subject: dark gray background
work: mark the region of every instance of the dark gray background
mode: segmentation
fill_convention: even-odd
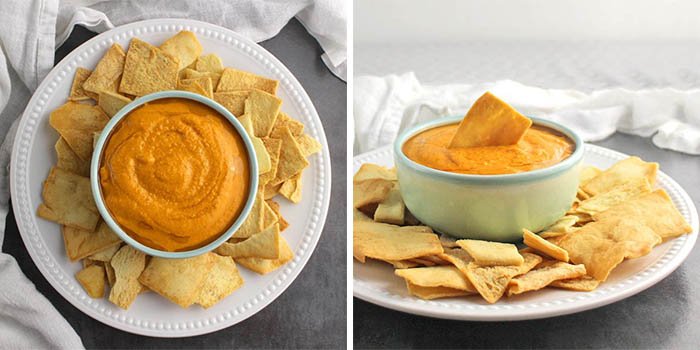
[[[292,20],[276,37],[260,44],[285,64],[297,78],[310,96],[324,125],[332,160],[332,198],[323,234],[311,258],[302,272],[289,288],[275,301],[255,315],[237,325],[212,334],[180,339],[162,339],[145,337],[131,334],[112,328],[92,319],[74,307],[55,291],[37,269],[24,246],[19,235],[13,212],[9,212],[3,250],[16,258],[22,270],[27,276],[69,322],[80,336],[86,348],[249,348],[253,347],[270,348],[344,348],[346,344],[346,213],[345,209],[346,185],[346,84],[330,73],[320,59],[322,52],[318,44],[296,20]],[[81,27],[77,27],[69,39],[56,53],[56,62],[95,34]]]
[[[354,344],[356,348],[595,348],[672,348],[697,349],[700,344],[700,252],[696,247],[687,260],[671,275],[654,286],[634,296],[607,306],[576,314],[540,320],[505,322],[465,322],[435,319],[407,314],[383,308],[354,298]],[[619,133],[596,144],[626,153],[638,155],[645,160],[659,162],[661,170],[671,176],[688,192],[696,207],[700,208],[700,157],[660,149],[654,146],[649,139]]]

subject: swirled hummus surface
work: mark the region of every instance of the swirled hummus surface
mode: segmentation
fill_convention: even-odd
[[[148,103],[134,110],[115,127],[104,150],[100,170],[100,180],[104,201],[110,213],[120,226],[132,237],[144,245],[166,251],[183,251],[203,246],[214,240],[232,225],[242,210],[248,197],[249,183],[249,166],[245,144],[235,128],[221,115],[207,106],[187,99],[163,99]]]
[[[402,148],[405,155],[413,161],[431,168],[455,173],[489,175],[519,173],[549,167],[562,161],[571,155],[574,149],[573,143],[563,135],[553,130],[538,126],[532,126],[525,133],[523,137],[517,144],[504,146],[469,147],[465,148],[448,148],[450,141],[457,130],[459,124],[451,124],[430,129],[417,134],[405,142]]]

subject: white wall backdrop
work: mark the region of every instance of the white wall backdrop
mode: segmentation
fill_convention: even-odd
[[[700,40],[700,1],[685,0],[461,0],[354,0],[354,39],[356,45],[387,43],[453,42],[458,41],[492,39],[578,40],[687,40],[691,39]]]

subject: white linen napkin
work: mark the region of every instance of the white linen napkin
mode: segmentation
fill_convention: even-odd
[[[621,88],[596,91],[589,94],[573,90],[544,89],[524,85],[508,80],[471,85],[463,84],[430,86],[421,84],[412,72],[399,75],[391,75],[383,77],[369,76],[356,77],[354,84],[354,154],[366,152],[391,143],[401,132],[411,126],[424,121],[450,115],[464,114],[475,100],[485,92],[490,91],[510,104],[525,115],[561,122],[578,132],[585,141],[602,140],[617,131],[652,138],[653,143],[658,147],[700,156],[700,89],[682,91],[670,88],[633,91]]]
[[[321,58],[333,73],[345,80],[346,41],[346,14],[344,1],[322,0],[275,0],[259,1],[249,0],[232,2],[223,0],[163,0],[143,2],[133,1],[105,1],[73,0],[60,3],[56,0],[2,0],[0,7],[0,106],[0,218],[0,246],[4,239],[6,217],[9,210],[9,167],[11,151],[18,120],[34,90],[53,67],[55,49],[67,39],[75,25],[81,25],[99,33],[122,24],[150,18],[193,18],[227,27],[257,42],[274,37],[290,19],[296,16],[310,33],[318,40],[324,52]],[[42,348],[75,349],[83,347],[80,338],[66,321],[22,273],[13,257],[0,252],[0,349],[33,349]]]
[[[156,18],[187,18],[209,22],[231,29],[244,36],[257,42],[273,38],[291,18],[296,17],[313,37],[318,41],[324,52],[321,59],[336,76],[346,81],[346,30],[347,26],[346,1],[332,0],[241,0],[237,1],[209,0],[174,1],[170,0],[132,1],[67,0],[61,3],[57,23],[56,39],[58,47],[67,39],[75,25],[81,25],[97,32],[103,32],[116,26],[141,20]]]

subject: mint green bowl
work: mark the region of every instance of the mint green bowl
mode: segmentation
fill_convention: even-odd
[[[583,142],[577,134],[568,128],[557,123],[536,118],[531,118],[534,124],[550,128],[563,134],[574,142],[575,149],[571,156],[561,162],[550,167],[521,173],[498,175],[474,175],[454,173],[433,169],[417,163],[406,157],[402,150],[403,144],[414,135],[429,129],[459,122],[463,116],[452,116],[420,124],[402,133],[394,142],[394,154],[401,194],[407,207],[416,218],[436,231],[457,237],[506,242],[521,241],[523,228],[536,232],[550,226],[569,209],[576,195],[579,182],[579,174],[583,156]]]
[[[148,255],[166,258],[188,258],[200,255],[211,251],[229,239],[242,224],[250,213],[257,193],[258,183],[258,164],[253,145],[244,128],[237,118],[224,107],[213,100],[198,94],[184,91],[163,91],[143,96],[130,103],[113,116],[104,128],[96,143],[91,162],[90,177],[92,193],[99,212],[101,216],[107,224],[124,242]],[[104,148],[114,127],[127,115],[136,108],[148,102],[165,98],[182,98],[199,102],[212,108],[226,118],[233,126],[241,137],[247,150],[250,169],[250,180],[248,197],[244,207],[239,216],[231,226],[214,241],[202,247],[187,251],[170,252],[151,248],[137,241],[127,234],[112,217],[103,200],[99,178],[99,170]]]

